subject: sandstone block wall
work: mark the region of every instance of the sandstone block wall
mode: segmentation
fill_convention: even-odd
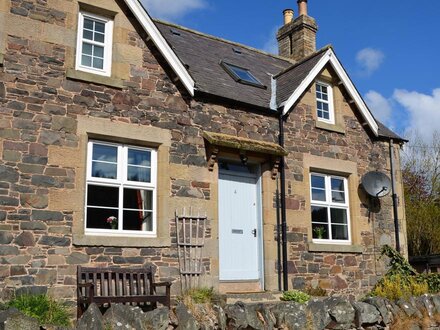
[[[174,211],[190,205],[207,213],[209,221],[204,259],[204,284],[218,287],[218,271],[217,167],[211,173],[207,167],[205,142],[202,137],[203,130],[223,133],[276,143],[278,134],[278,119],[263,113],[226,104],[190,99],[178,83],[173,83],[174,75],[136,22],[125,16],[127,9],[120,0],[82,1],[115,13],[115,41],[112,77],[105,81],[91,75],[72,73],[79,3],[75,0],[16,0],[2,2],[0,12],[5,28],[0,31],[0,52],[4,54],[0,77],[0,299],[7,299],[15,292],[48,293],[59,299],[75,300],[76,265],[112,266],[151,265],[156,268],[158,280],[178,281],[179,275],[175,235]],[[308,174],[311,164],[304,155],[356,162],[356,183],[362,174],[388,163],[385,144],[375,143],[360,125],[352,109],[342,101],[344,135],[314,127],[313,102],[309,92],[289,118],[286,127],[286,146],[290,153],[287,159],[289,248],[289,271],[291,283],[296,288],[319,285],[331,292],[356,294],[369,288],[382,267],[376,264],[374,252],[383,243],[391,243],[393,226],[387,209],[391,209],[390,199],[384,199],[380,212],[368,218],[367,210],[362,206],[356,191],[350,191],[354,209],[353,215],[355,244],[360,246],[363,253],[348,251],[311,251]],[[143,145],[151,143],[158,148],[158,237],[141,241],[128,238],[98,239],[84,236],[84,199],[86,142],[89,137],[97,137]],[[276,185],[270,177],[270,166],[262,158],[265,270],[266,290],[277,290],[275,229],[276,211],[273,203]],[[177,281],[172,291],[178,294],[179,286]]]

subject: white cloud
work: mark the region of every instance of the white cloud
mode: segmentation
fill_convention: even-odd
[[[361,67],[363,75],[370,76],[373,72],[377,70],[383,62],[385,58],[385,56],[383,52],[379,50],[371,48],[364,48],[357,53],[356,58],[357,63]]]
[[[262,50],[271,54],[273,54],[277,55],[278,53],[278,42],[276,38],[277,32],[279,30],[279,26],[276,26],[272,29],[271,30],[270,34],[267,38],[267,39],[262,48]]]
[[[369,108],[377,119],[386,125],[392,126],[391,120],[392,109],[391,100],[387,99],[379,93],[375,91],[371,90],[365,94],[364,98],[369,107]]]
[[[440,88],[438,88],[433,90],[432,96],[414,91],[410,91],[399,89],[394,90],[393,98],[406,109],[409,115],[409,121],[410,125],[406,130],[406,134],[416,131],[421,136],[424,141],[431,141],[434,131],[440,131]]]
[[[142,3],[147,10],[150,15],[157,18],[168,20],[173,20],[178,19],[182,17],[192,11],[205,8],[207,5],[206,0],[145,0],[141,0]]]

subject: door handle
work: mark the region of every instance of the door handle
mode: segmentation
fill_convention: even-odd
[[[257,237],[257,229],[253,229],[252,232],[253,236],[256,237]]]

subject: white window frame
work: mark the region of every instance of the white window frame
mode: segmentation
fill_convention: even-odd
[[[109,18],[90,13],[88,12],[80,11],[78,17],[77,45],[76,54],[76,70],[82,71],[95,74],[106,76],[111,76],[112,56],[113,25],[113,20]],[[84,18],[86,17],[99,21],[105,24],[104,43],[97,42],[89,40],[86,40],[87,43],[104,47],[103,56],[104,54],[103,63],[103,69],[99,69],[87,66],[81,65],[83,42]]]
[[[89,140],[87,148],[87,161],[84,216],[84,229],[86,235],[105,236],[143,237],[157,237],[157,150],[149,148],[116,143],[112,143],[96,140]],[[122,221],[118,221],[118,229],[114,230],[110,229],[101,229],[87,228],[87,197],[89,184],[96,185],[119,188],[119,197],[118,220],[122,219]],[[124,188],[128,188],[148,190],[152,191],[153,198],[152,205],[152,231],[142,231],[122,230],[123,220],[123,194]],[[92,167],[93,145],[95,143],[101,145],[106,145],[118,148],[117,165],[117,179],[100,178],[92,177]],[[151,152],[151,183],[129,181],[127,178],[128,149],[147,151]]]
[[[335,124],[334,106],[333,95],[333,89],[332,85],[329,84],[321,81],[316,81],[315,84],[315,90],[316,108],[316,112],[317,120],[323,122],[331,124]],[[329,112],[329,119],[322,118],[318,116],[318,112],[317,103],[318,101],[324,103],[328,104]],[[327,89],[328,100],[321,99],[316,96],[316,86],[319,85],[323,87],[326,87]]]
[[[312,242],[320,244],[330,244],[351,245],[351,222],[349,204],[348,179],[345,177],[334,175],[312,172],[309,177],[310,187],[310,198],[311,204],[310,213],[313,206],[323,207],[327,208],[327,216],[328,220],[327,227],[329,238],[327,239],[317,239],[313,238],[313,233],[312,231]],[[345,209],[347,213],[347,222],[348,240],[342,240],[332,239],[331,222],[331,208]],[[325,181],[325,191],[326,201],[313,200],[312,185],[312,176],[317,176],[324,177]],[[331,178],[341,179],[344,183],[345,203],[336,202],[332,202]],[[312,218],[311,219],[311,227],[313,232]]]

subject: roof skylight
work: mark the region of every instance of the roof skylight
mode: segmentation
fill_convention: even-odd
[[[235,80],[240,83],[251,85],[256,87],[265,88],[265,87],[248,69],[241,67],[228,63],[222,61],[221,64],[223,67],[232,77]]]

